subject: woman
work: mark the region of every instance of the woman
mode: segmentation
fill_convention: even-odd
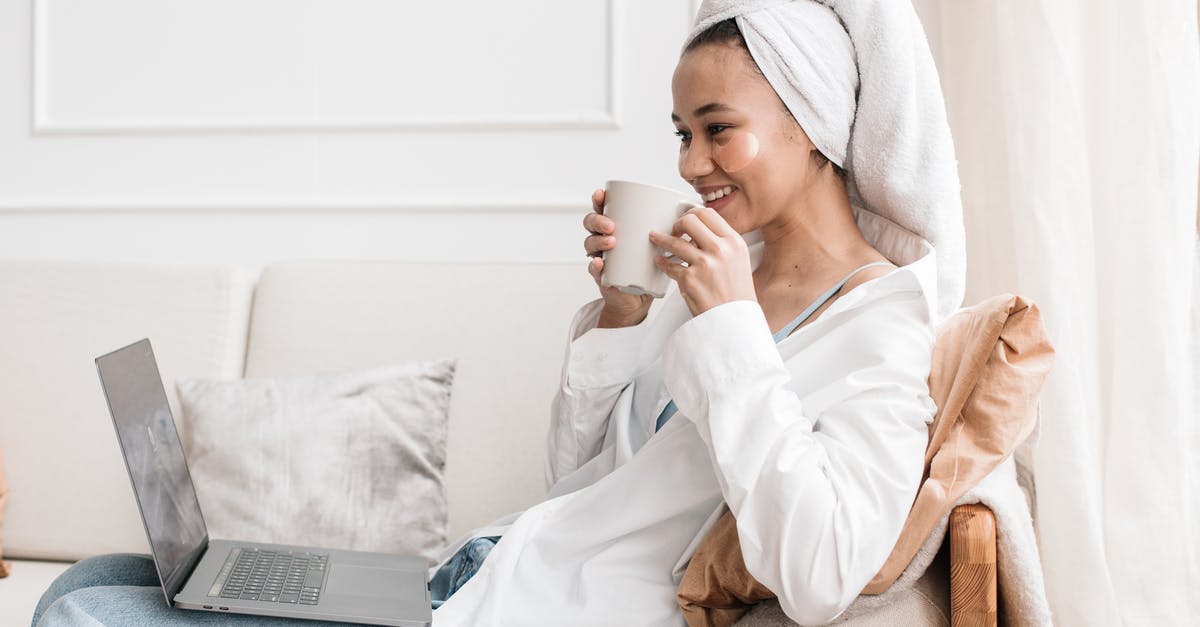
[[[935,411],[926,386],[937,310],[937,265],[929,242],[850,202],[843,151],[819,149],[752,56],[735,20],[725,18],[691,37],[673,76],[673,118],[680,141],[679,173],[708,204],[681,217],[671,233],[651,234],[651,240],[683,262],[657,261],[674,283],[656,316],[648,316],[652,299],[600,287],[601,298],[581,307],[572,322],[560,389],[554,399],[548,436],[547,499],[528,510],[505,517],[450,546],[431,573],[436,625],[647,625],[682,624],[674,593],[693,550],[726,506],[735,514],[747,569],[778,595],[785,613],[804,624],[830,621],[846,608],[880,567],[894,545],[921,478],[927,426]],[[169,612],[155,588],[91,588],[119,581],[140,586],[157,585],[144,558],[108,557],[74,566],[47,593],[38,610],[45,626],[113,616],[115,606],[138,620],[191,624],[215,620],[197,612]],[[597,189],[584,222],[590,273],[598,285],[604,262],[598,255],[616,244],[616,225],[602,214],[603,192]],[[812,18],[846,36],[833,13],[823,6]],[[239,624],[279,624],[279,620],[240,617]]]

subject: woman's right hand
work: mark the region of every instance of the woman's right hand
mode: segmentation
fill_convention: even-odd
[[[585,249],[592,259],[589,263],[588,270],[599,288],[604,304],[600,317],[600,328],[633,326],[640,323],[649,311],[654,299],[652,295],[639,295],[624,293],[614,286],[604,287],[601,282],[604,261],[599,255],[604,251],[610,250],[616,245],[615,230],[615,222],[602,214],[606,191],[598,188],[592,195],[593,212],[586,215],[583,222],[585,228],[589,233],[584,242]]]

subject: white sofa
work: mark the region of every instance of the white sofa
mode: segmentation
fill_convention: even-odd
[[[0,259],[0,440],[11,490],[2,530],[4,557],[13,564],[12,576],[0,580],[0,625],[28,625],[35,604],[52,579],[74,560],[106,552],[149,551],[94,366],[95,357],[146,336],[152,342],[177,422],[179,415],[173,380],[183,377],[229,378],[308,374],[446,357],[458,358],[451,404],[447,477],[450,540],[501,515],[528,507],[544,495],[544,446],[549,404],[558,382],[570,318],[580,305],[599,296],[581,258],[580,263],[425,263],[377,261],[292,261],[267,266],[259,275],[234,267],[174,267]],[[878,624],[947,624],[948,588],[940,582]]]

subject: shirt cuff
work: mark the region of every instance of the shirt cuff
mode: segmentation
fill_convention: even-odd
[[[638,325],[619,328],[596,328],[604,300],[597,299],[582,308],[571,329],[572,340],[568,346],[567,367],[567,386],[580,389],[609,387],[630,383],[638,372],[640,354],[650,325],[649,315]]]
[[[668,341],[663,356],[664,381],[678,407],[696,408],[705,406],[706,391],[713,390],[738,379],[745,374],[762,371],[763,366],[784,367],[763,311],[757,301],[735,300],[716,306],[691,319],[676,330]],[[688,415],[694,421],[705,417],[697,415]]]

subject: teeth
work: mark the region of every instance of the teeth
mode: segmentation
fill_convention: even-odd
[[[705,195],[704,197],[706,201],[710,202],[723,197],[733,192],[733,186],[727,186],[723,188]]]

